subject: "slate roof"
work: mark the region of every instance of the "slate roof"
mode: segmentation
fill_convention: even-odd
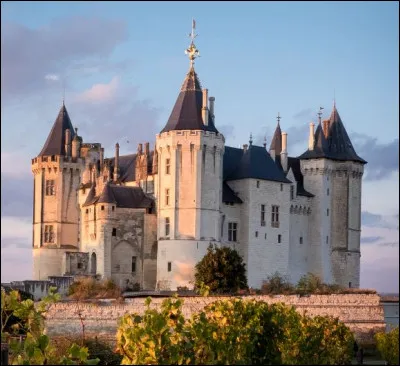
[[[223,164],[223,176],[225,181],[251,178],[265,180],[276,181],[284,183],[291,183],[291,181],[285,177],[284,173],[275,163],[265,148],[260,146],[250,145],[246,151],[242,149],[225,146],[225,150]]]
[[[75,135],[75,133],[71,121],[64,103],[63,104],[55,121],[52,128],[42,149],[38,156],[53,155],[65,155],[65,131],[69,128],[71,135],[71,142]]]
[[[288,172],[290,168],[291,168],[296,181],[297,189],[297,195],[301,196],[310,197],[314,197],[314,195],[304,189],[304,178],[301,172],[300,165],[300,159],[298,158],[292,157],[288,157]]]
[[[314,140],[314,150],[308,150],[298,157],[301,159],[306,159],[325,158],[333,160],[346,161],[354,161],[366,164],[367,162],[357,155],[337,110],[335,104],[328,121],[328,131],[327,136],[324,135],[322,126],[319,124],[316,130]]]
[[[278,123],[273,136],[270,146],[270,150],[274,150],[276,155],[280,154],[282,150],[282,134],[280,126],[280,124]]]
[[[231,188],[226,182],[223,182],[223,188],[222,197],[222,201],[225,203],[243,203],[243,202],[235,193]]]
[[[115,185],[108,182],[104,187],[102,192],[98,196],[94,196],[94,185],[90,192],[84,205],[82,206],[87,206],[98,203],[112,203],[121,208],[152,208],[154,205],[154,200],[143,192],[143,190],[139,187],[131,187]]]
[[[213,118],[209,118],[209,122],[208,125],[204,125],[202,117],[202,99],[203,99],[200,81],[193,67],[191,67],[184,81],[179,95],[174,106],[168,121],[161,133],[176,130],[201,130],[219,133],[214,124]]]
[[[120,181],[123,182],[134,181],[135,179],[136,158],[137,154],[131,154],[127,155],[123,155],[119,156],[119,171]],[[113,172],[115,164],[115,157],[113,158],[106,159],[110,162],[110,166],[111,172]]]

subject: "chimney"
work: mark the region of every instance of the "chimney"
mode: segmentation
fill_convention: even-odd
[[[104,148],[101,148],[100,151],[100,158],[99,156],[100,164],[100,171],[104,170],[103,169],[104,159]]]
[[[116,143],[115,148],[115,156],[114,173],[114,181],[116,182],[118,180],[119,162],[119,145],[120,144]]]
[[[208,126],[208,112],[209,114],[208,107],[208,89],[203,89],[202,93],[203,97],[202,108],[202,117],[204,125]]]
[[[143,150],[142,143],[139,143],[138,146],[137,152],[140,156],[143,152]]]
[[[313,122],[311,122],[309,126],[309,144],[308,148],[309,150],[313,150],[314,146],[314,126],[315,126]]]
[[[209,100],[210,106],[209,110],[210,114],[212,117],[213,118],[215,117],[214,112],[215,97],[210,97]]]
[[[248,144],[244,144],[243,147],[244,152],[246,152],[248,149]]]
[[[288,159],[287,146],[287,134],[286,132],[282,132],[281,137],[282,135],[282,150],[280,155],[281,157],[281,164],[284,171],[287,172]]]
[[[65,132],[65,154],[67,157],[71,156],[71,133],[70,129],[66,129]]]
[[[78,130],[79,129],[75,128],[75,135],[72,142],[72,157],[75,159],[80,157],[81,139],[78,135]]]
[[[146,142],[145,145],[145,155],[149,156],[149,142]]]

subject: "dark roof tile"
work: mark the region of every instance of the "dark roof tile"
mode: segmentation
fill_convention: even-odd
[[[224,182],[223,185],[223,194],[222,201],[225,203],[242,203],[244,202],[240,199],[226,182]]]

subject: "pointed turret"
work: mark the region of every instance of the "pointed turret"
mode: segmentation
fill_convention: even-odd
[[[39,155],[39,156],[52,155],[65,155],[66,135],[66,130],[70,130],[70,139],[72,140],[75,135],[74,129],[64,103],[63,104],[56,119],[45,143]]]
[[[314,150],[308,150],[298,157],[301,159],[306,159],[325,158],[342,161],[354,161],[364,164],[367,162],[357,155],[352,144],[338,112],[335,103],[329,119],[330,120],[324,121],[324,126],[320,123],[319,123],[314,136]]]

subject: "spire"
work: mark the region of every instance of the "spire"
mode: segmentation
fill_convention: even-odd
[[[278,155],[281,153],[282,149],[282,134],[280,126],[280,120],[281,118],[279,113],[278,112],[277,121],[277,126],[272,139],[271,141],[270,150],[274,150],[275,154]]]
[[[194,60],[199,56],[199,52],[194,43],[194,39],[198,36],[195,33],[196,24],[194,19],[192,22],[192,30],[189,36],[191,40],[190,46],[186,49],[185,53],[188,55],[190,62],[190,67],[188,72],[181,87],[180,92],[170,116],[167,123],[161,132],[161,133],[175,130],[204,130],[219,133],[215,126],[212,118],[208,118],[208,124],[204,123],[202,114],[203,104],[203,94],[201,85],[197,75],[194,69]]]
[[[321,117],[323,113],[322,114],[322,109],[323,111],[324,107],[319,107],[319,110],[317,114],[318,116],[319,124],[321,124]]]
[[[263,147],[266,148],[267,144],[266,134],[264,137],[263,143]]]
[[[250,146],[252,146],[253,142],[252,132],[251,134],[250,132],[249,145]]]
[[[71,140],[74,138],[75,134],[71,121],[64,103],[64,100],[61,108],[45,143],[39,155],[39,156],[50,155],[65,155],[65,132],[68,128],[70,130]]]

